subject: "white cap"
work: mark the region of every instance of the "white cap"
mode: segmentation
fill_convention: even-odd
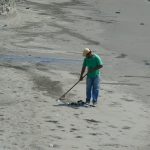
[[[88,48],[85,48],[83,51],[83,56],[85,56],[92,51]]]

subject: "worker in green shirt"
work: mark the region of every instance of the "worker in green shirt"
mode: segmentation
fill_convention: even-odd
[[[86,103],[87,107],[89,105],[91,100],[92,100],[93,106],[95,107],[97,103],[99,95],[100,95],[100,73],[101,75],[100,68],[104,67],[103,66],[103,63],[99,55],[93,53],[89,48],[85,48],[83,51],[83,56],[85,57],[83,63],[82,69],[81,71],[80,80],[83,80],[83,75],[87,67],[88,71],[88,72],[86,80]]]

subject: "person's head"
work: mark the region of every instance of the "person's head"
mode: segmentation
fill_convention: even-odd
[[[92,51],[88,48],[85,48],[83,51],[83,56],[86,57],[90,57],[92,55]]]

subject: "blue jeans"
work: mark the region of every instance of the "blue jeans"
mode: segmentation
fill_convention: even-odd
[[[87,77],[86,80],[86,102],[89,103],[90,103],[91,97],[93,102],[93,103],[97,103],[98,97],[100,93],[100,76],[95,76],[97,77],[91,78]]]

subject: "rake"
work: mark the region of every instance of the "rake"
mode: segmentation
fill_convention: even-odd
[[[56,100],[59,101],[65,100],[65,97],[68,92],[72,90],[70,89],[72,89],[82,80],[79,80],[69,89],[61,96]],[[82,78],[82,79],[87,76],[88,73],[86,73]]]

